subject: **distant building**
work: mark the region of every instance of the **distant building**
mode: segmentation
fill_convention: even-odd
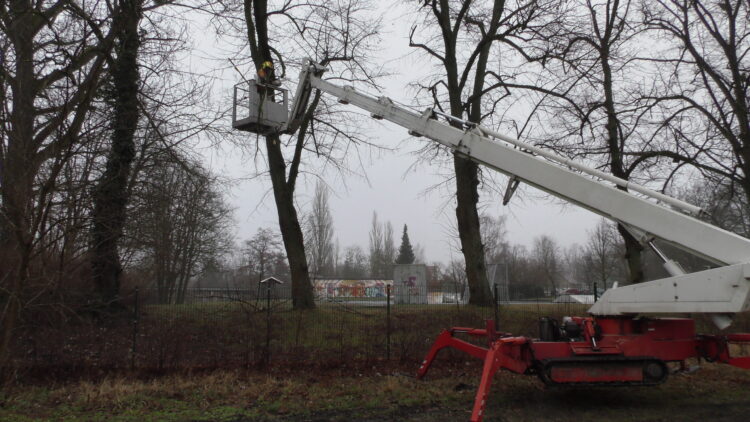
[[[394,275],[393,279],[395,304],[428,304],[427,271],[427,266],[423,264],[405,264],[401,265],[394,265]]]

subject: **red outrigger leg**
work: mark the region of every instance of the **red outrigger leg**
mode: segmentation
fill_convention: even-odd
[[[708,335],[696,335],[692,319],[658,319],[623,317],[573,317],[564,320],[565,327],[555,326],[543,340],[537,340],[495,332],[494,321],[488,320],[486,329],[455,327],[442,332],[427,354],[418,371],[417,378],[424,377],[440,350],[448,347],[463,351],[485,361],[470,421],[482,422],[492,381],[497,371],[504,369],[520,374],[537,374],[547,385],[655,385],[665,381],[671,370],[667,363],[676,361],[683,369],[687,358],[697,358],[724,363],[750,370],[750,356],[732,357],[728,346],[732,343],[750,343],[750,334]],[[486,348],[455,337],[455,333],[487,339]]]
[[[447,347],[451,347],[465,352],[484,361],[481,382],[476,394],[472,415],[470,420],[478,422],[482,420],[491,384],[495,374],[501,369],[506,369],[522,374],[528,369],[528,363],[523,359],[521,346],[527,343],[528,339],[524,337],[511,337],[494,331],[494,321],[488,320],[486,329],[476,329],[461,327],[454,327],[441,333],[427,354],[418,371],[417,378],[422,378],[426,374],[439,351]],[[489,341],[489,347],[485,348],[454,337],[458,333],[464,334],[475,337],[486,337]]]
[[[492,380],[497,372],[501,369],[506,369],[516,373],[523,374],[528,368],[528,364],[524,361],[520,359],[521,351],[521,346],[526,344],[529,341],[524,337],[506,337],[492,342],[485,358],[481,381],[476,395],[473,409],[470,421],[474,422],[478,422],[482,420]]]
[[[417,378],[421,378],[426,374],[439,351],[448,347],[463,351],[472,356],[484,360],[487,353],[487,349],[453,337],[453,333],[465,333],[469,335],[483,337],[487,335],[486,330],[480,329],[474,329],[458,327],[454,327],[449,330],[445,330],[440,334],[427,354],[420,367],[417,374]]]

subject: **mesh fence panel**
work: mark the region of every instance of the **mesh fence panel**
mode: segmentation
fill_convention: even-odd
[[[390,290],[354,291],[340,290],[317,295],[316,308],[309,310],[293,310],[289,285],[274,285],[269,289],[189,289],[177,299],[167,299],[156,290],[142,290],[126,297],[124,311],[105,317],[80,315],[66,318],[28,321],[20,328],[13,350],[14,363],[21,368],[134,368],[161,370],[254,366],[270,362],[276,364],[334,366],[344,363],[419,362],[441,330],[454,326],[483,328],[497,313],[500,331],[533,337],[537,336],[538,319],[544,315],[560,319],[565,315],[584,315],[589,305],[569,302],[555,303],[548,300],[499,301],[496,306],[476,306],[465,304],[460,295],[450,294],[430,298],[427,292]],[[730,331],[750,331],[750,319],[741,314]],[[707,333],[717,332],[706,317],[698,317],[698,328]]]

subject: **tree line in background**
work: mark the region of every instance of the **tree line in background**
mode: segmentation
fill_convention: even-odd
[[[335,237],[335,222],[330,209],[328,187],[318,182],[313,195],[309,212],[305,214],[302,220],[302,226],[306,243],[305,247],[313,278],[378,279],[391,279],[393,264],[403,264],[424,263],[424,255],[420,246],[413,247],[409,238],[407,225],[403,226],[400,247],[396,247],[392,223],[379,221],[377,213],[373,212],[368,238],[369,242],[366,249],[359,245],[351,245],[341,249]],[[272,228],[260,228],[252,238],[245,241],[240,255],[228,261],[226,270],[240,270],[240,278],[224,284],[233,287],[247,287],[249,282],[254,284],[272,275],[283,280],[289,280],[290,273],[282,247],[281,236]]]
[[[509,240],[506,229],[506,218],[481,214],[482,234],[486,263],[501,265],[503,274],[495,277],[494,282],[503,283],[506,276],[511,300],[550,298],[569,290],[591,295],[596,288],[600,294],[615,283],[624,283],[627,278],[627,266],[623,256],[626,248],[613,223],[602,218],[595,227],[588,231],[585,243],[561,246],[554,236],[544,235],[535,238],[531,247],[515,244]],[[303,217],[306,239],[314,239],[316,235],[306,235],[311,231],[325,232],[327,241],[308,246],[309,262],[316,262],[315,256],[327,256],[325,264],[316,267],[312,279],[392,279],[394,264],[424,264],[431,267],[431,290],[462,294],[468,286],[463,262],[460,258],[445,262],[427,260],[420,245],[412,246],[408,231],[408,225],[404,225],[400,245],[396,247],[391,222],[380,222],[374,211],[368,236],[368,246],[351,245],[341,249],[335,239],[335,221],[331,216],[326,186],[318,183],[310,212]],[[197,285],[202,287],[252,289],[258,287],[258,282],[272,276],[285,280],[289,280],[289,269],[281,244],[281,237],[273,228],[260,228],[251,239],[245,241],[242,250],[215,270],[229,274],[227,278],[214,280],[201,278]],[[650,279],[666,276],[655,256],[649,255],[644,264]],[[673,256],[690,269],[695,270],[706,264],[676,250],[670,250]],[[315,224],[325,220],[325,231]]]
[[[0,367],[6,362],[10,344],[25,313],[46,310],[67,314],[66,297],[73,291],[89,290],[83,312],[104,316],[120,310],[129,280],[152,280],[163,303],[181,302],[181,293],[197,275],[223,266],[231,245],[231,211],[224,200],[221,179],[203,166],[193,151],[198,144],[236,136],[228,132],[227,115],[211,103],[210,81],[180,68],[180,61],[190,49],[186,23],[176,18],[186,7],[209,14],[221,37],[236,46],[236,64],[254,70],[270,60],[281,78],[308,56],[330,68],[325,77],[360,87],[377,88],[384,67],[375,61],[381,21],[367,0],[327,0],[316,2],[249,0],[199,0],[185,4],[167,0],[53,1],[12,0],[0,3],[0,355]],[[740,0],[461,0],[426,0],[405,5],[415,22],[406,43],[431,61],[432,77],[416,81],[419,101],[455,118],[450,123],[462,127],[461,120],[495,127],[570,157],[587,161],[621,178],[649,184],[705,207],[714,223],[747,236],[750,195],[750,131],[748,57],[750,4]],[[254,278],[288,270],[295,309],[314,308],[311,275],[388,277],[393,262],[425,261],[417,246],[410,252],[406,226],[398,249],[392,225],[373,214],[367,249],[354,245],[338,250],[326,190],[318,186],[308,214],[300,217],[294,197],[300,175],[324,167],[345,176],[358,173],[350,164],[362,149],[380,148],[362,131],[361,116],[316,91],[297,134],[254,136],[253,165],[270,183],[278,215],[280,240],[270,230],[261,230],[243,246]],[[551,236],[541,236],[530,249],[504,242],[503,221],[480,214],[480,193],[488,197],[517,182],[499,179],[458,155],[449,155],[447,181],[455,183],[456,226],[461,258],[443,265],[442,274],[469,286],[472,303],[485,304],[491,300],[486,263],[505,263],[511,280],[530,296],[557,291],[574,280],[582,284],[644,281],[659,273],[650,255],[625,226],[598,225],[585,246],[562,251]],[[431,144],[420,152],[424,160],[439,162],[446,153]],[[693,259],[684,265],[698,268],[706,264]]]

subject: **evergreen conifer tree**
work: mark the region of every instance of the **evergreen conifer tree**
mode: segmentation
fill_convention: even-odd
[[[410,242],[406,224],[404,227],[402,237],[402,241],[400,247],[398,256],[396,260],[396,264],[410,264],[414,263],[415,257],[413,249]]]

